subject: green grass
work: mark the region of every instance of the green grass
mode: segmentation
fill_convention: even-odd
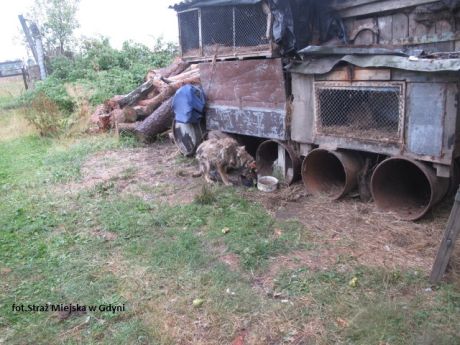
[[[14,104],[18,96],[20,96],[25,90],[23,81],[21,76],[17,76],[11,77],[0,78],[0,108]]]
[[[144,200],[135,195],[119,194],[116,179],[110,179],[90,187],[71,192],[65,187],[67,183],[78,184],[83,181],[81,167],[91,154],[107,150],[133,147],[132,141],[122,142],[103,136],[61,140],[39,138],[33,134],[0,141],[0,344],[230,344],[243,328],[248,331],[247,344],[459,344],[460,292],[457,285],[443,284],[436,291],[427,292],[427,277],[420,272],[396,271],[359,266],[349,258],[342,258],[335,264],[320,271],[313,271],[301,265],[295,268],[280,266],[280,272],[271,273],[272,264],[295,250],[313,254],[320,245],[315,236],[297,222],[278,222],[260,204],[246,199],[235,189],[223,187],[206,188],[189,204],[173,205]],[[126,305],[126,311],[115,313],[96,311],[62,320],[49,312],[14,312],[12,304],[45,304],[49,302],[91,305]],[[136,172],[136,166],[129,166],[121,172],[119,179],[130,179]],[[221,258],[229,254],[238,260],[235,267],[228,266]],[[193,306],[194,299],[204,300],[200,307]],[[177,160],[177,166],[189,164],[187,160]],[[110,241],[99,234],[114,234]],[[272,278],[274,285],[259,283]]]
[[[274,290],[287,298],[297,298],[307,297],[315,302],[308,311],[309,315],[319,317],[329,315],[329,328],[338,332],[330,336],[331,343],[343,339],[352,344],[456,344],[460,342],[460,335],[456,320],[460,311],[460,292],[451,286],[444,285],[435,293],[427,290],[426,277],[418,272],[387,271],[359,266],[350,271],[341,272],[338,266],[326,271],[312,272],[305,268],[283,271],[277,278]],[[337,320],[344,320],[348,327],[341,329],[338,325]],[[434,300],[429,296],[435,294]]]

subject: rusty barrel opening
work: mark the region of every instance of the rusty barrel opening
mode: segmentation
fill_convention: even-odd
[[[406,220],[415,220],[424,216],[430,208],[442,199],[446,194],[449,184],[449,179],[437,177],[434,169],[427,165],[416,161],[400,157],[394,157],[385,160],[376,167],[371,180],[371,187],[372,195],[377,206],[379,209],[395,212],[399,218]]]
[[[323,149],[315,149],[308,154],[305,158],[302,167],[302,178],[308,192],[315,194],[325,194],[333,199],[337,199],[345,195],[357,186],[358,173],[362,168],[362,161],[360,157],[357,153],[349,152],[345,152],[331,151]]]
[[[275,140],[268,140],[260,144],[257,150],[256,155],[257,174],[260,176],[273,176],[277,178],[281,181],[289,185],[300,179],[300,159],[292,148],[288,145]],[[281,166],[277,164],[280,157],[280,149],[284,156],[284,162]]]

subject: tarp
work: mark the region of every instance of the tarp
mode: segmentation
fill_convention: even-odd
[[[173,110],[175,114],[175,121],[182,123],[199,123],[203,115],[205,104],[205,96],[203,91],[201,87],[196,87],[192,85],[188,84],[177,90],[173,100]]]
[[[366,56],[347,55],[340,57],[328,57],[308,60],[300,63],[294,63],[289,66],[288,70],[293,73],[306,74],[322,74],[330,72],[335,66],[341,62],[347,62],[353,65],[364,68],[375,67],[379,67],[392,68],[411,71],[426,72],[460,71],[460,59],[425,59],[421,58],[405,57],[390,55]]]

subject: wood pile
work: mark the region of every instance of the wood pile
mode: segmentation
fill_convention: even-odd
[[[153,140],[155,136],[167,130],[171,127],[173,119],[172,101],[175,93],[179,88],[187,84],[200,84],[200,79],[199,70],[197,65],[191,65],[178,58],[169,66],[159,69],[155,69],[148,71],[145,82],[141,85],[126,95],[117,95],[106,101],[97,107],[90,120],[96,124],[100,131],[106,131],[112,128],[123,131],[128,131],[133,133],[141,140],[145,142]]]

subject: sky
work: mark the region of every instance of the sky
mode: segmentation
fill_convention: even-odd
[[[175,11],[167,7],[181,0],[140,0],[118,1],[96,0],[81,0],[77,16],[81,27],[76,32],[76,36],[94,37],[100,35],[107,36],[114,47],[119,48],[124,41],[131,40],[145,44],[151,48],[156,38],[161,36],[168,41],[178,41],[178,26]],[[19,39],[22,32],[18,18],[19,14],[26,14],[28,10],[33,4],[33,0],[14,0],[3,4],[0,14],[0,61],[28,58],[27,53]]]

